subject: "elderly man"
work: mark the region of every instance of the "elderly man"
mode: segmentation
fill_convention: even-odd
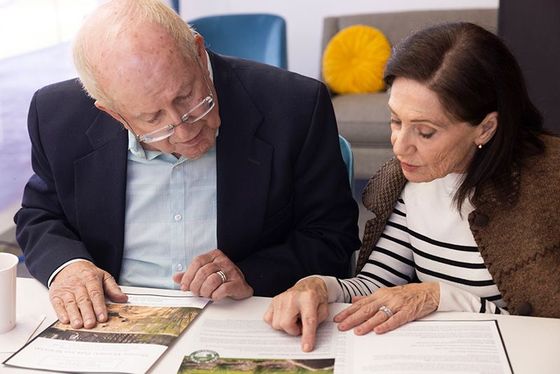
[[[256,63],[219,56],[205,50],[202,36],[194,34],[174,12],[156,0],[114,0],[100,7],[86,22],[78,34],[73,53],[80,78],[41,88],[32,99],[29,118],[34,174],[26,186],[21,209],[16,216],[17,235],[31,273],[50,288],[50,299],[61,322],[88,328],[107,319],[105,295],[114,301],[127,300],[114,279],[124,285],[177,288],[215,299],[227,297],[238,299],[254,295],[275,295],[306,274],[346,275],[350,255],[359,245],[356,222],[357,208],[353,201],[338,145],[336,125],[328,94],[322,83],[286,71]]]

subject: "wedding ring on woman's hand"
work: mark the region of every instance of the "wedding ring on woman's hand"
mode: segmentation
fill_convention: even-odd
[[[227,277],[225,273],[221,270],[220,270],[216,272],[217,276],[218,274],[222,281],[222,284],[226,282],[227,281]]]
[[[384,305],[382,305],[378,310],[382,312],[389,318],[394,314],[392,310],[388,307]]]

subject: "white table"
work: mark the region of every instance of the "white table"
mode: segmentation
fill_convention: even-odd
[[[458,320],[497,319],[513,369],[515,374],[560,374],[560,319],[556,319],[499,315],[493,316],[470,313],[444,313],[440,312],[432,315],[425,319],[446,320]],[[36,280],[23,278],[18,278],[17,288],[17,303],[18,313],[22,312],[45,313],[47,317],[38,331],[42,330],[55,321],[56,316],[49,303],[47,290]],[[236,318],[236,314],[243,306],[243,313],[250,309],[254,318],[261,318],[269,302],[269,298],[254,297],[243,301],[226,300],[211,304],[189,328],[193,328],[207,318]],[[155,373],[176,373],[185,354],[184,350],[185,340],[188,336],[188,330],[177,342],[171,346],[150,372]],[[45,372],[12,368],[0,365],[0,372],[19,373]],[[10,355],[0,354],[1,362]],[[339,304],[332,309],[341,309],[345,305]]]

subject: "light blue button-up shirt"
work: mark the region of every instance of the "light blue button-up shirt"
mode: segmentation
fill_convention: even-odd
[[[216,199],[216,152],[214,147],[197,159],[192,161],[184,157],[179,158],[162,152],[144,150],[131,133],[129,133],[129,150],[128,154],[124,252],[119,284],[163,288],[177,288],[171,278],[174,273],[184,271],[195,256],[217,248],[216,219],[217,214]]]
[[[129,132],[128,137],[127,183],[124,250],[119,284],[163,288],[178,288],[171,279],[172,274],[185,270],[195,256],[217,248],[216,165],[215,146],[198,160],[189,160],[183,157],[178,159],[172,155],[156,151],[145,151],[137,141],[133,134]],[[51,274],[47,283],[49,287],[53,279],[63,268],[72,263],[84,259],[72,259],[59,267]],[[213,82],[213,72],[209,57],[206,52],[208,73]]]

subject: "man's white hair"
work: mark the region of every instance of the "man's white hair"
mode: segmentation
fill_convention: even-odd
[[[196,58],[196,47],[192,29],[171,9],[159,0],[111,0],[98,7],[86,20],[78,32],[74,42],[73,50],[74,64],[83,87],[90,97],[114,108],[113,102],[103,89],[99,83],[99,79],[103,74],[103,60],[112,49],[119,48],[119,39],[132,30],[141,32],[145,25],[150,24],[159,26],[166,30],[175,42],[177,50],[186,58]]]

